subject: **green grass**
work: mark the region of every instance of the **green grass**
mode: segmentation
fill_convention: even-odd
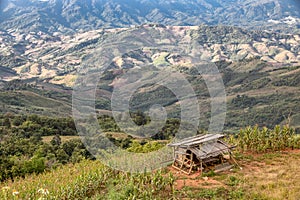
[[[33,113],[50,116],[57,116],[57,114],[62,116],[66,116],[71,114],[71,108],[70,104],[63,99],[56,99],[50,98],[37,92],[30,91],[24,90],[20,90],[18,91],[0,91],[0,104],[3,107],[2,111],[3,113],[7,112],[22,113]]]
[[[164,53],[161,53],[158,57],[154,59],[153,64],[154,62],[154,65],[159,67],[160,66],[167,66],[171,64],[167,61],[166,57],[170,54],[166,52],[162,52]]]

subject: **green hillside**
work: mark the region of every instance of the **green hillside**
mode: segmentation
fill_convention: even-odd
[[[300,125],[299,117],[300,107],[298,103],[300,99],[299,89],[300,67],[286,67],[276,68],[269,64],[259,60],[252,59],[239,62],[216,62],[222,75],[227,94],[227,114],[225,127],[225,131],[236,130],[247,125],[257,125],[272,127],[278,124],[284,124],[288,122],[299,131]],[[71,116],[71,106],[72,90],[66,87],[43,82],[26,80],[28,81],[15,81],[5,82],[0,90],[0,99],[1,113],[5,114],[6,112],[19,113],[33,113],[43,115],[53,115]],[[178,109],[178,99],[167,88],[148,86],[143,89],[136,92],[133,96],[130,104],[132,109],[146,111],[153,105],[157,104],[161,104],[165,106],[169,114],[169,118],[176,118],[180,117],[180,112]],[[118,71],[119,75],[110,76],[106,75],[100,81],[95,103],[96,108],[99,112],[110,111],[110,97],[113,90],[110,83],[122,75]],[[201,75],[194,75],[192,69],[181,67],[177,68],[184,74],[197,94],[201,108],[210,107],[208,90]],[[203,110],[203,114],[200,119],[200,129],[207,129],[210,116],[210,110]],[[107,70],[107,74],[114,73],[119,70]]]

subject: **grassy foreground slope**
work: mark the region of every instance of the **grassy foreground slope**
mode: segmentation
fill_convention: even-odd
[[[208,172],[201,175],[197,173],[190,176],[187,176],[170,168],[161,169],[151,173],[135,174],[131,174],[117,171],[105,166],[98,161],[84,161],[80,163],[61,166],[62,167],[37,175],[30,175],[22,179],[17,179],[13,182],[9,181],[1,183],[0,199],[279,199],[300,199],[300,176],[298,172],[298,167],[300,163],[300,140],[293,130],[287,126],[283,127],[276,126],[273,130],[265,128],[261,129],[257,127],[243,129],[236,137],[230,137],[229,142],[238,142],[235,154],[239,164],[240,168],[236,168],[230,171],[217,174],[213,172]]]
[[[297,150],[272,153],[260,154],[246,154],[240,155],[239,162],[243,170],[237,169],[233,171],[219,174],[205,174],[210,177],[204,177],[197,174],[190,176],[183,175],[171,169],[164,169],[163,173],[159,172],[151,174],[131,175],[124,173],[114,171],[104,166],[99,161],[87,161],[73,165],[66,165],[59,169],[39,175],[34,175],[12,182],[1,183],[2,191],[0,194],[0,199],[36,199],[40,198],[49,199],[149,199],[180,199],[184,198],[191,199],[289,199],[299,199],[300,195],[300,176],[298,172],[300,163],[300,151]]]
[[[36,199],[40,198],[51,199],[82,199],[96,197],[96,199],[122,199],[133,198],[134,196],[148,199],[155,196],[164,199],[163,196],[168,196],[174,181],[172,174],[168,175],[162,176],[161,171],[151,174],[141,174],[131,175],[126,173],[118,172],[107,167],[97,161],[85,161],[78,164],[72,165],[66,165],[58,169],[39,175],[33,175],[26,178],[18,180],[14,182],[9,182],[2,184],[2,192],[0,195],[0,199]]]

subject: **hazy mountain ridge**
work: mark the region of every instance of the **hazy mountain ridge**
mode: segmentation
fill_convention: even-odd
[[[211,25],[221,24],[248,27],[254,27],[258,29],[278,29],[287,31],[291,31],[300,26],[300,3],[295,0],[272,0],[252,1],[232,0],[228,1],[214,0],[210,1],[206,0],[136,0],[127,1],[121,0],[88,0],[84,1],[76,0],[50,0],[46,1],[38,0],[5,0],[1,2],[0,11],[0,28],[4,30],[14,29],[27,32],[30,31],[36,31],[53,32],[57,31],[64,32],[70,32],[82,30],[92,30],[102,28],[109,28],[122,27],[147,23],[160,23],[166,25],[199,25],[204,23]]]
[[[81,61],[85,56],[92,53],[101,43],[104,38],[112,32],[117,35],[121,32],[130,35],[131,29],[100,29],[83,33],[79,33],[72,35],[64,35],[59,33],[49,34],[42,32],[31,32],[27,34],[11,31],[12,32],[4,31],[0,32],[0,65],[15,70],[18,75],[13,76],[3,77],[3,79],[21,78],[25,79],[35,77],[43,79],[50,79],[55,83],[71,85],[75,79],[75,71],[80,67]],[[160,27],[155,26],[147,28],[155,30],[167,31],[173,34],[181,34],[182,40],[185,36],[189,35],[205,49],[207,58],[214,62],[223,60],[228,61],[235,61],[257,57],[263,61],[271,63],[275,66],[298,65],[300,61],[300,34],[291,35],[271,33],[263,31],[250,31],[238,28],[219,26],[212,27],[208,26],[192,27],[183,27],[179,26],[167,27],[162,26]],[[151,57],[145,59],[155,60]],[[119,68],[125,67],[126,63]]]

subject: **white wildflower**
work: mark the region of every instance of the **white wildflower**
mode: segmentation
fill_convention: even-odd
[[[19,192],[15,190],[14,189],[12,195],[14,196],[18,196],[19,194]]]
[[[49,193],[50,192],[46,189],[40,188],[38,191],[38,193],[41,193],[43,195],[48,195]]]

